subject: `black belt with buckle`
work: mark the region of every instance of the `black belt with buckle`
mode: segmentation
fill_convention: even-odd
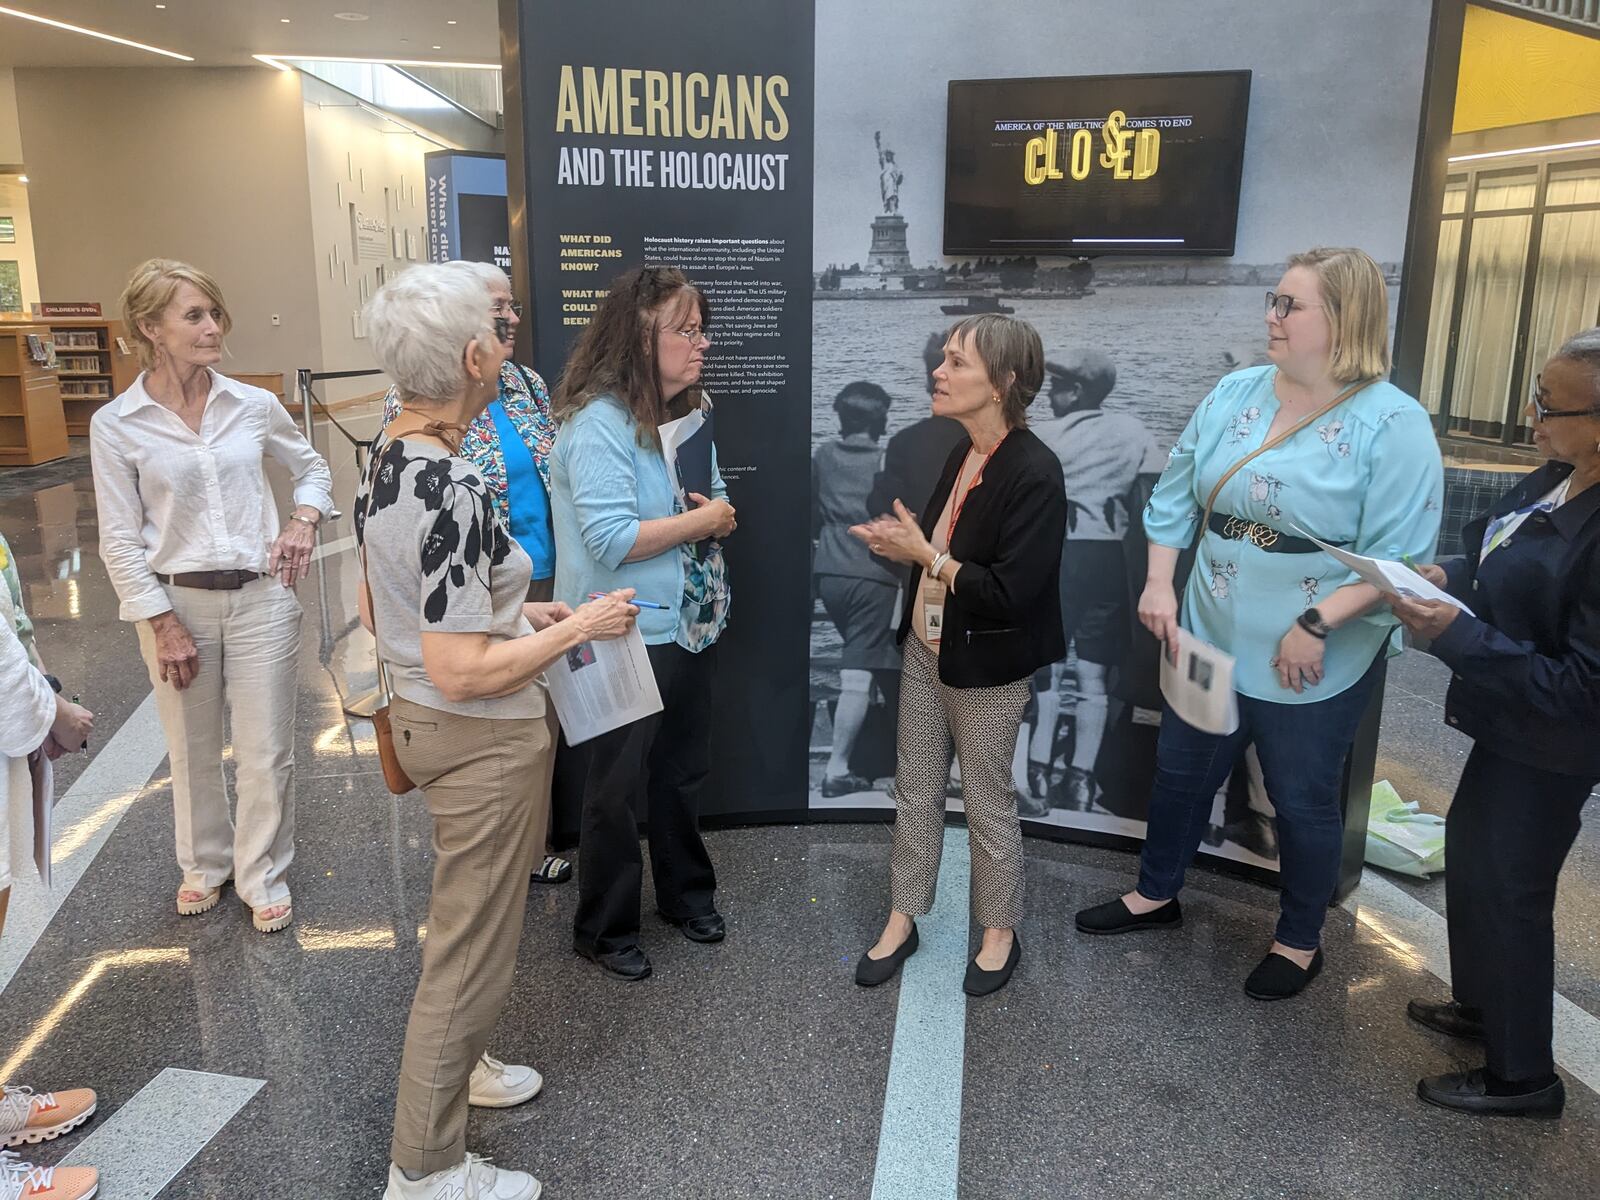
[[[209,590],[239,590],[246,584],[265,577],[261,573],[245,570],[215,571],[181,573],[172,575],[156,574],[156,579],[164,585]]]
[[[1285,534],[1268,525],[1215,511],[1211,516],[1208,527],[1213,532],[1226,539],[1248,541],[1262,550],[1274,553],[1291,553],[1295,554],[1316,553],[1321,549],[1309,539]],[[1329,543],[1342,548],[1342,543]]]

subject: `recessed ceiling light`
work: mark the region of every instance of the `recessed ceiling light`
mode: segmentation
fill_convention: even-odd
[[[437,44],[432,46],[432,50],[441,50],[442,46]]]
[[[287,64],[302,62],[334,62],[402,66],[446,67],[472,70],[501,71],[501,64],[497,62],[426,60],[403,57],[386,58],[328,55],[324,54],[270,54],[256,53],[251,56],[262,63],[283,71],[295,69]]]
[[[360,22],[369,20],[368,14],[357,12],[347,11],[345,12],[337,12],[333,14],[335,18],[343,21]]]
[[[447,20],[447,25],[455,25],[458,23],[456,19]]]
[[[291,23],[291,18],[280,18],[280,23],[284,23],[286,24]]]
[[[134,48],[184,61],[195,61],[190,56],[76,25],[71,24],[12,8],[0,6],[0,15],[8,15],[59,29]]]
[[[158,3],[154,5],[156,9],[166,9],[167,5],[163,3]]]

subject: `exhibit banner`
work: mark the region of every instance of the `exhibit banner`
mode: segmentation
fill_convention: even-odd
[[[504,155],[459,151],[438,151],[424,155],[427,186],[428,262],[459,260],[492,263],[510,272],[511,266],[508,229],[506,165]]]
[[[711,309],[705,383],[714,400],[717,455],[740,525],[725,547],[733,599],[729,624],[717,649],[715,758],[707,813],[802,813],[807,806],[808,626],[812,606],[807,512],[812,331],[813,5],[700,0],[689,9],[630,0],[585,5],[522,0],[523,25],[540,32],[520,47],[523,143],[532,310],[533,363],[554,389],[568,350],[618,273],[646,262],[681,267],[704,293]]]

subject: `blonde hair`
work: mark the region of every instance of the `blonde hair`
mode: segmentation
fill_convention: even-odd
[[[221,312],[219,323],[224,338],[231,329],[232,321],[220,289],[214,280],[204,271],[180,261],[154,258],[135,268],[120,298],[119,305],[127,334],[134,340],[142,365],[147,370],[155,369],[158,349],[142,327],[143,322],[157,323],[181,285],[188,282],[200,290]]]
[[[1349,247],[1320,247],[1289,257],[1287,267],[1304,267],[1317,274],[1331,334],[1331,376],[1340,384],[1387,377],[1391,364],[1388,336],[1388,300],[1385,280],[1378,264],[1365,251]]]
[[[985,366],[990,382],[1001,398],[1003,411],[1009,428],[1026,427],[1026,409],[1042,386],[1045,360],[1040,335],[1029,322],[1015,317],[991,313],[965,318],[953,325],[946,336],[946,341],[970,339],[972,347]]]

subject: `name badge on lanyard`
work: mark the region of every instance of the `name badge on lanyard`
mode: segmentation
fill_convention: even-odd
[[[941,640],[944,608],[948,589],[942,581],[936,579],[930,580],[925,577],[921,589],[923,625],[927,643],[931,646],[937,646]],[[1008,435],[1009,431],[984,458],[972,480],[953,508],[946,540],[947,546],[953,542],[956,527],[966,503],[972,493],[981,482],[988,463]],[[958,469],[957,484],[961,477]]]

